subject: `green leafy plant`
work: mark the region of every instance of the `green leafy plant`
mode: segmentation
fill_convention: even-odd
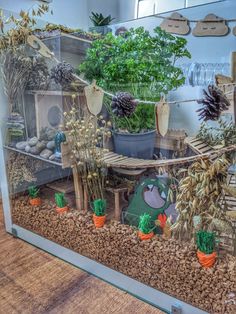
[[[115,19],[110,16],[112,15],[110,15],[106,17],[103,16],[103,14],[96,13],[92,12],[92,16],[90,16],[90,20],[93,22],[94,26],[106,26],[110,24],[110,23]]]
[[[201,230],[197,232],[196,237],[196,241],[198,249],[202,252],[206,254],[210,254],[214,252],[215,251],[216,241],[216,237],[214,232],[209,232]]]
[[[140,216],[139,220],[139,224],[138,228],[141,232],[145,234],[149,234],[154,229],[153,224],[151,218],[151,216],[149,214],[145,213],[144,214]]]
[[[98,216],[103,216],[105,215],[106,207],[106,200],[102,199],[96,199],[93,203],[93,210],[95,215]]]
[[[217,122],[218,125],[212,126],[211,126],[206,123],[202,123],[199,131],[197,135],[197,137],[209,145],[215,147],[213,146],[218,146],[218,145],[223,147],[226,146],[226,147],[232,145],[236,144],[236,125],[231,121],[228,122],[221,119],[220,118]]]
[[[118,130],[125,130],[129,132],[130,133],[137,133],[144,132],[155,129],[155,122],[154,107],[150,105],[146,104],[139,104],[136,108],[135,112],[133,113],[131,117],[117,117],[112,111],[109,102],[106,102],[105,104],[113,122],[113,127]]]
[[[55,193],[55,200],[57,207],[62,208],[66,206],[67,205],[67,201],[66,201],[64,193]]]
[[[39,193],[39,189],[35,186],[30,186],[28,189],[28,191],[30,198],[34,199],[38,197]]]
[[[176,66],[176,61],[181,58],[185,57],[190,58],[191,56],[186,47],[187,41],[183,38],[174,36],[165,32],[159,27],[155,28],[153,36],[142,27],[138,28],[127,31],[126,36],[115,36],[109,33],[103,38],[93,42],[87,53],[85,61],[81,64],[77,70],[78,75],[83,73],[86,79],[90,81],[95,79],[100,87],[114,94],[119,91],[128,92],[136,98],[146,100],[159,101],[162,94],[166,94],[170,91],[182,85],[185,80],[181,69]],[[147,129],[153,129],[155,124],[154,115],[154,106],[146,106],[139,104],[136,109],[135,113],[128,118],[117,118],[112,115],[111,116],[116,129],[122,128],[134,133]],[[105,104],[111,114],[110,102],[110,98]]]
[[[160,27],[154,28],[154,37],[142,27],[138,28],[127,31],[126,36],[115,36],[109,32],[104,38],[94,41],[91,46],[87,51],[86,59],[78,68],[78,73],[84,73],[86,79],[91,81],[95,79],[99,86],[114,93],[120,90],[130,92],[135,98],[150,99],[159,101],[161,94],[166,94],[171,90],[180,86],[185,82],[181,69],[175,66],[177,60],[184,57],[190,58],[191,56],[186,47],[187,41],[183,38],[174,36],[165,32]]]

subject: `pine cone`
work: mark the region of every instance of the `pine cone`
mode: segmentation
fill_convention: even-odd
[[[29,76],[27,87],[29,89],[33,89],[38,90],[43,89],[43,90],[47,89],[47,88],[49,84],[49,73],[47,65],[44,58],[42,57],[36,56],[32,58],[32,68],[31,72]]]
[[[220,116],[222,111],[228,110],[230,103],[226,96],[224,94],[220,89],[213,85],[209,85],[208,88],[208,93],[205,89],[203,92],[205,97],[197,102],[200,104],[203,104],[203,108],[198,109],[197,112],[199,112],[199,116],[200,120],[203,119],[204,121],[211,120],[218,120]]]
[[[112,99],[112,103],[111,105],[112,111],[116,116],[121,117],[130,117],[134,112],[137,105],[137,103],[131,94],[130,94],[126,92],[118,92]]]
[[[54,79],[56,83],[61,85],[63,86],[70,85],[74,79],[75,79],[73,75],[75,72],[74,73],[74,69],[70,64],[63,61],[64,62],[59,63],[54,67],[51,70],[51,79]]]

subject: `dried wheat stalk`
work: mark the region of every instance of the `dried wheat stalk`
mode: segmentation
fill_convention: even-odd
[[[208,159],[198,161],[194,163],[186,170],[187,176],[180,181],[179,192],[177,198],[176,207],[179,214],[178,220],[172,227],[174,236],[182,240],[189,240],[193,238],[195,232],[194,217],[199,217],[200,226],[202,230],[215,230],[221,232],[224,230],[224,232],[232,231],[231,224],[226,216],[226,203],[220,204],[219,200],[224,194],[224,186],[227,180],[227,170],[230,164],[224,156],[212,162]]]

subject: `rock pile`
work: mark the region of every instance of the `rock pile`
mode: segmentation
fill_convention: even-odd
[[[55,143],[55,141],[53,140],[43,140],[36,138],[38,137],[35,137],[31,138],[27,141],[22,141],[17,143],[16,145],[16,149],[35,155],[39,155],[41,157],[45,159],[54,160],[56,157],[54,153]]]
[[[27,198],[19,197],[16,201],[13,210],[13,219],[14,223],[39,234],[49,239],[125,274],[133,278],[202,309],[210,313],[219,314],[236,314],[236,257],[227,255],[218,260],[214,267],[210,269],[203,269],[198,262],[196,255],[196,248],[191,244],[182,244],[173,239],[169,240],[156,236],[150,240],[141,242],[137,237],[137,231],[132,227],[111,221],[104,228],[98,229],[93,226],[91,213],[74,210],[62,215],[56,214],[55,205],[46,200],[40,208],[29,206]]]

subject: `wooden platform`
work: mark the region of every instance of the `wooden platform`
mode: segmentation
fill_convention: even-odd
[[[0,249],[1,253],[0,266],[0,313],[3,314],[44,314],[49,313],[54,314],[90,314],[117,313],[121,314],[132,313],[140,313],[161,314],[162,312],[155,308],[106,283],[90,275],[85,272],[66,263],[28,244],[5,233],[3,222],[2,210],[0,204]]]
[[[196,154],[213,153],[216,151],[216,150],[201,140],[195,137],[187,137],[185,140],[185,141],[189,146]]]

